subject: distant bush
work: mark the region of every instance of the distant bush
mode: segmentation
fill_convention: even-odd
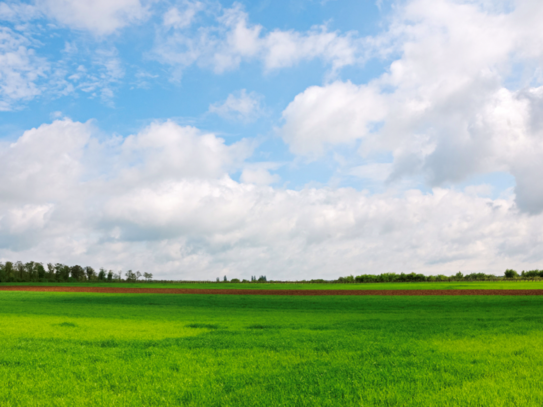
[[[236,278],[232,279],[229,281],[232,283],[240,283],[240,280]]]

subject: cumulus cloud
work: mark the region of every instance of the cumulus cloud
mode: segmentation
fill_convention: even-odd
[[[319,156],[323,154],[326,146],[330,144],[347,143],[365,136],[369,133],[372,123],[377,123],[384,119],[385,111],[384,97],[379,93],[379,89],[371,86],[356,86],[349,82],[335,82],[324,87],[318,86],[312,86],[297,96],[282,113],[285,123],[281,130],[281,134],[293,153],[311,156]]]
[[[478,193],[435,188],[429,193],[413,190],[397,193],[371,194],[349,188],[304,188],[297,191],[267,186],[251,177],[260,169],[271,170],[278,166],[270,163],[243,163],[251,153],[246,141],[228,145],[217,136],[171,122],[155,123],[132,136],[104,138],[91,123],[80,123],[65,119],[27,131],[15,142],[1,146],[0,169],[0,260],[17,259],[89,264],[116,269],[136,269],[153,272],[159,278],[211,279],[224,274],[234,277],[248,277],[257,269],[270,278],[283,279],[318,277],[333,278],[339,275],[392,271],[444,273],[480,271],[499,273],[507,266],[534,268],[543,258],[541,230],[543,215],[525,216],[516,209],[513,196],[493,200]],[[229,175],[239,171],[241,165],[247,170],[239,183]]]
[[[263,113],[263,109],[261,105],[262,96],[254,92],[247,93],[246,89],[242,89],[241,91],[230,94],[224,102],[210,105],[209,112],[214,113],[224,118],[232,120],[239,120],[247,122],[253,121]]]
[[[283,112],[284,125],[279,132],[294,153],[308,156],[319,156],[334,145],[360,143],[363,156],[375,151],[390,151],[395,159],[390,180],[422,175],[430,186],[435,187],[461,182],[476,174],[508,170],[517,180],[517,202],[523,210],[533,213],[543,210],[543,193],[531,175],[541,171],[537,158],[543,153],[543,142],[541,122],[542,82],[538,63],[543,56],[543,38],[538,22],[543,15],[543,3],[527,0],[517,0],[508,8],[492,7],[484,1],[413,0],[398,9],[387,31],[381,35],[367,40],[367,44],[374,44],[376,55],[392,59],[387,72],[367,84],[354,85],[349,82],[338,82],[310,88],[297,96]]]
[[[277,30],[266,33],[261,25],[250,23],[248,16],[239,3],[235,3],[231,8],[222,9],[217,16],[213,10],[206,10],[197,3],[187,3],[183,12],[174,7],[165,13],[163,27],[158,31],[154,51],[156,58],[160,61],[181,70],[194,64],[204,67],[209,67],[218,73],[237,68],[244,61],[258,60],[262,62],[266,71],[294,66],[303,60],[320,59],[330,66],[332,73],[345,66],[354,64],[361,59],[361,45],[352,33],[341,34],[328,31],[326,26],[315,27],[307,32],[302,33],[292,30],[287,31]],[[195,15],[201,11],[206,11],[214,17],[213,24],[200,26],[196,31],[187,30]]]

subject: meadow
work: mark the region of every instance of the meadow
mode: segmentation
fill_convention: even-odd
[[[391,297],[335,297],[253,296],[0,292],[0,406],[7,406],[156,406],[175,405],[208,406],[543,406],[543,296]]]
[[[147,282],[143,281],[133,282],[101,282],[97,281],[77,282],[34,282],[0,283],[0,286],[43,286],[84,287],[109,287],[132,288],[174,288],[217,289],[261,289],[268,290],[272,289],[291,290],[410,290],[487,289],[543,289],[543,280],[516,280],[479,281],[430,282],[396,282],[374,283],[275,283],[271,282],[265,283],[198,282]]]

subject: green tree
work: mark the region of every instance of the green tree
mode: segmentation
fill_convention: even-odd
[[[84,270],[88,280],[93,280],[95,277],[95,271],[92,267],[88,266],[84,268]]]
[[[504,274],[506,278],[513,278],[518,277],[518,273],[515,270],[511,269],[507,269]]]
[[[46,277],[46,271],[42,263],[35,263],[35,265],[34,266],[38,282],[39,281],[44,281]]]
[[[16,273],[15,272],[17,280],[20,282],[26,281],[26,272],[24,264],[20,261],[17,261],[15,265]]]
[[[75,265],[70,268],[70,273],[72,278],[78,281],[84,281],[85,277],[85,273],[84,268],[78,265]]]
[[[48,263],[47,266],[48,271],[47,272],[47,279],[50,281],[54,281],[55,277],[55,268],[53,264],[52,263]]]

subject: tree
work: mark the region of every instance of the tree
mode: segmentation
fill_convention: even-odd
[[[107,281],[110,282],[113,280],[113,272],[114,271],[110,270],[109,271],[107,274]]]
[[[15,265],[16,272],[16,276],[19,282],[21,282],[25,281],[26,274],[25,269],[25,267],[21,261],[17,261]]]
[[[228,282],[227,276],[225,275],[223,279],[223,282]]]
[[[55,277],[55,268],[53,264],[52,263],[48,263],[47,266],[48,271],[47,273],[47,277],[49,281],[53,281]]]
[[[126,273],[126,280],[132,282],[137,281],[137,280],[141,275],[141,273],[139,271],[135,273],[130,270],[129,269]]]
[[[106,279],[106,270],[102,268],[100,268],[100,270],[98,274],[98,280],[103,281]]]
[[[6,278],[6,281],[12,281],[15,279],[14,272],[13,263],[9,261],[7,261],[4,266],[3,268],[4,270],[4,274]]]
[[[36,276],[37,276],[38,281],[41,281],[45,279],[46,277],[46,271],[42,263],[35,263]]]
[[[88,280],[90,280],[94,279],[95,275],[95,271],[92,267],[88,266],[84,268],[84,270]]]
[[[76,265],[72,267],[71,266],[70,271],[71,277],[78,281],[84,281],[85,277],[85,273],[84,268],[78,265]]]
[[[28,281],[37,281],[37,274],[35,270],[34,263],[33,261],[29,261],[31,262],[27,262],[24,266],[25,272],[25,280]]]
[[[506,278],[513,278],[518,277],[518,273],[515,270],[511,269],[507,269],[504,274]]]
[[[144,272],[143,274],[144,278],[148,281],[152,280],[153,276],[152,273],[150,273]]]

